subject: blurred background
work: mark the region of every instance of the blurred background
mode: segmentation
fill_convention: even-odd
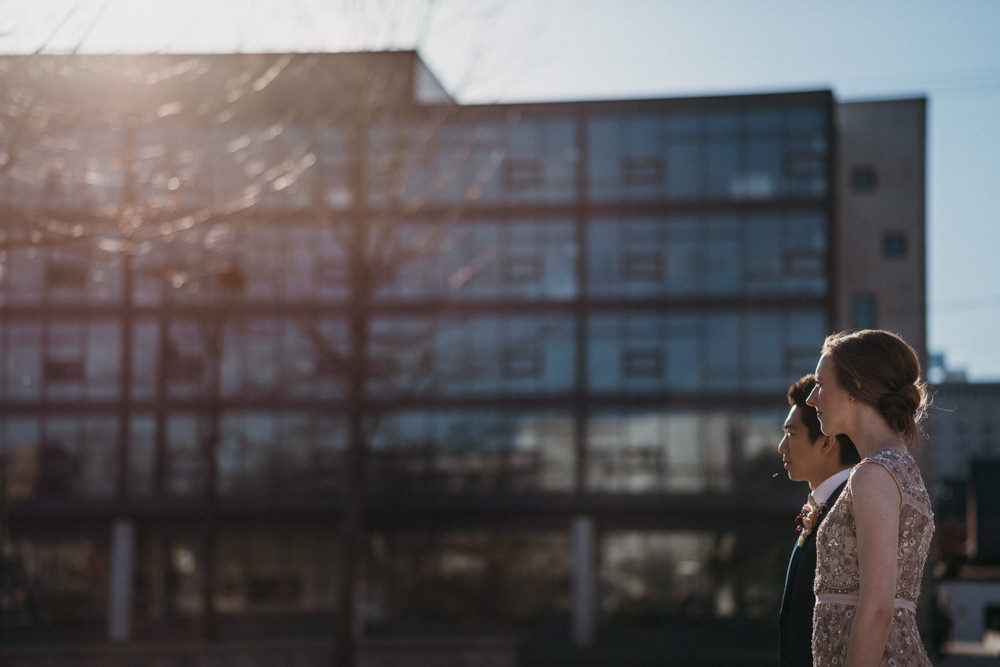
[[[827,332],[874,326],[898,331],[917,350],[936,395],[919,461],[936,505],[937,534],[919,610],[923,636],[936,665],[981,664],[1000,656],[1000,299],[994,256],[999,245],[1000,89],[999,4],[972,0],[923,6],[845,2],[829,9],[792,2],[336,1],[39,0],[0,3],[0,469],[2,484],[0,629],[4,664],[767,665],[777,660],[777,616],[796,515],[808,488],[787,481],[777,452],[789,384],[813,369]]]

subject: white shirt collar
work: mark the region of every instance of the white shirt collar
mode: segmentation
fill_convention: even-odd
[[[836,489],[849,477],[852,468],[846,468],[831,476],[819,484],[812,492],[812,494],[817,504],[825,503]]]

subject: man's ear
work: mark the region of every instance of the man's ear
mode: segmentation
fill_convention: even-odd
[[[836,450],[836,446],[838,443],[836,436],[825,435],[821,444],[821,447],[824,454],[828,454]]]

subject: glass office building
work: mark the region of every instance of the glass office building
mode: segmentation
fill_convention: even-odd
[[[400,97],[364,116],[347,103],[296,103],[338,91],[302,88],[294,67],[337,71],[338,55],[292,57],[272,79],[286,89],[231,117],[160,110],[160,115],[86,118],[21,151],[0,177],[0,214],[12,220],[0,258],[0,446],[7,502],[4,518],[5,631],[12,636],[100,636],[106,633],[117,565],[132,562],[126,586],[132,638],[195,634],[208,588],[224,637],[329,633],[336,610],[349,433],[349,389],[339,366],[348,352],[358,279],[347,221],[361,221],[370,242],[363,271],[373,282],[365,389],[368,444],[365,621],[371,631],[506,629],[588,640],[594,631],[633,623],[774,618],[800,490],[785,482],[776,450],[788,384],[813,369],[822,338],[837,325],[837,103],[830,91],[666,99],[466,106],[449,100],[413,53],[392,54]],[[148,56],[127,66],[224,69],[239,60],[230,56]],[[211,477],[216,538],[207,588],[201,535]],[[206,80],[193,78],[185,95],[196,99]]]

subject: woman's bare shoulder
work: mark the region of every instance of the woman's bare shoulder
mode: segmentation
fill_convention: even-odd
[[[899,490],[895,479],[888,469],[878,462],[865,460],[858,464],[853,471],[850,480],[853,497],[858,500],[894,500],[898,502],[900,498]]]

